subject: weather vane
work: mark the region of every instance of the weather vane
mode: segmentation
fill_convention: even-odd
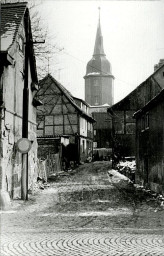
[[[100,19],[100,13],[101,7],[98,7],[99,11],[99,21]]]

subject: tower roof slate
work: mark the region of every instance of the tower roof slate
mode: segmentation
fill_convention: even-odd
[[[111,76],[114,78],[112,74],[111,65],[110,63],[106,57],[104,50],[103,43],[103,38],[102,34],[100,20],[100,16],[99,18],[95,42],[94,51],[92,59],[87,63],[86,74],[85,78],[86,77],[91,76]]]
[[[93,56],[98,55],[103,55],[105,56],[103,44],[103,38],[101,30],[100,18],[99,20],[97,30],[95,44]]]

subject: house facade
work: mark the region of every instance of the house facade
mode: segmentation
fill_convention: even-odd
[[[131,156],[135,156],[135,132],[136,126],[135,119],[133,119],[133,114],[139,109],[143,107],[161,91],[164,87],[163,81],[164,77],[164,65],[163,65],[158,69],[140,85],[128,95],[123,99],[109,108],[108,107],[108,112],[111,117],[112,115],[113,123],[112,133],[113,135],[113,150],[115,154],[122,157]]]
[[[137,166],[136,175],[136,182],[149,187],[152,190],[158,193],[164,193],[164,122],[163,118],[164,114],[164,89],[159,94],[150,101],[141,109],[137,111],[134,115],[136,122],[136,168]]]
[[[108,103],[100,106],[90,106],[89,111],[89,112],[96,121],[93,126],[94,142],[93,146],[95,149],[98,148],[112,148],[112,119],[107,112],[107,110],[109,107]]]
[[[28,133],[26,137],[31,143],[31,149],[28,154],[28,189],[32,185],[36,167],[37,157],[36,123],[36,108],[33,100],[37,87],[37,76],[34,53],[32,43],[28,49],[28,55],[25,49],[25,44],[27,41],[27,34],[30,40],[32,40],[32,36],[30,22],[29,11],[27,7],[27,3],[13,3],[8,4],[1,4],[1,28],[0,63],[0,141],[0,146],[1,150],[0,159],[0,184],[1,198],[3,203],[3,195],[5,198],[5,194],[9,194],[11,198],[20,198],[21,196],[22,162],[22,154],[18,151],[17,144],[18,140],[23,137],[23,119],[25,108],[24,109],[23,93],[26,82],[26,91],[28,91],[28,120],[26,120],[26,126],[28,126]]]
[[[40,154],[41,149],[40,145],[42,145],[44,140],[54,141],[54,142],[50,143],[53,148],[55,144],[55,138],[58,142],[60,144],[57,146],[55,151],[48,149],[49,153],[48,154],[51,154],[59,152],[59,146],[61,143],[64,145],[66,141],[66,146],[70,148],[70,157],[77,162],[85,161],[89,155],[92,149],[93,143],[93,126],[94,120],[88,113],[89,105],[82,100],[74,97],[56,80],[49,74],[39,82],[39,89],[37,93],[37,99],[42,101],[43,105],[38,107],[37,112],[37,134],[39,147],[38,150],[38,154]],[[47,153],[44,154],[44,158],[47,158]]]

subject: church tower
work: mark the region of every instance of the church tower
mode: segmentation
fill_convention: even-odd
[[[84,76],[85,82],[85,101],[91,105],[92,106],[107,104],[112,105],[114,96],[113,93],[114,76],[112,75],[111,66],[110,62],[108,61],[104,52],[103,43],[103,39],[101,31],[100,18],[100,7],[99,9],[99,18],[96,37],[94,51],[92,59],[88,62],[86,69],[86,75]]]

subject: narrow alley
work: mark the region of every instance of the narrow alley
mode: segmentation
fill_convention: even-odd
[[[0,256],[164,256],[164,85],[164,53],[163,20],[164,1],[100,1],[0,0]]]
[[[123,189],[117,186],[109,178],[107,171],[111,169],[111,162],[98,162],[86,163],[73,171],[62,176],[55,180],[51,180],[48,187],[43,190],[36,190],[34,195],[30,195],[28,201],[15,200],[12,204],[12,210],[1,212],[1,256],[50,255],[77,255],[110,255],[164,255],[164,211],[159,206],[154,198],[146,197],[132,189]]]

